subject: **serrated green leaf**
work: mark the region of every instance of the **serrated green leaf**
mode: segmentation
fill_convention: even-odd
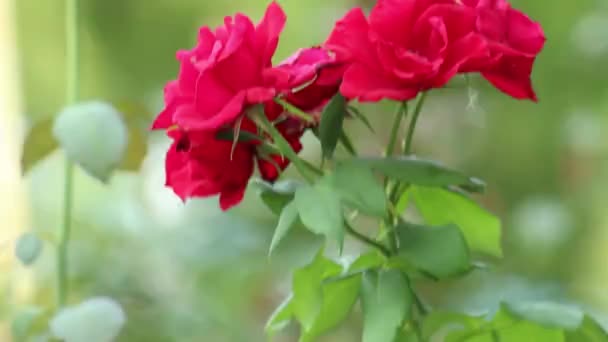
[[[398,257],[404,260],[419,269],[430,274],[439,279],[446,278],[462,274],[471,268],[469,252],[466,242],[459,228],[455,225],[439,226],[431,226],[427,227],[403,222],[397,228],[399,239],[399,252]]]
[[[364,322],[362,342],[393,342],[397,334],[397,330],[403,321],[409,319],[413,298],[410,287],[406,279],[398,270],[392,269],[393,270],[371,271],[365,272],[362,278],[362,287],[361,296]]]
[[[462,194],[442,189],[415,186],[408,191],[413,198],[419,211],[428,225],[437,225],[456,224],[462,231],[469,247],[474,251],[485,253],[498,257],[502,257],[501,240],[501,223],[499,219]]]
[[[65,108],[54,121],[53,134],[68,157],[83,168],[87,173],[106,183],[111,173],[122,161],[128,145],[128,132],[125,124],[119,112],[107,103],[94,101],[75,105]]]
[[[322,284],[322,304],[319,313],[310,329],[304,331],[301,340],[302,342],[313,341],[318,337],[337,326],[347,318],[358,298],[361,281],[361,275],[347,278],[337,281],[329,282]]]
[[[27,135],[23,144],[22,150],[21,165],[22,173],[25,174],[38,162],[46,157],[54,151],[59,145],[52,132],[53,123],[53,119],[47,119],[36,123],[31,127]]]
[[[32,232],[22,234],[17,241],[15,252],[17,257],[24,265],[28,266],[34,263],[37,259],[42,251],[43,245],[42,241]]]
[[[321,116],[321,120],[319,128],[319,136],[321,143],[323,154],[325,158],[332,158],[340,136],[345,115],[346,115],[346,99],[340,94],[336,94],[330,101],[325,108]]]
[[[350,163],[339,164],[331,177],[331,183],[338,193],[343,201],[357,210],[365,214],[377,217],[385,217],[387,210],[386,199],[384,189],[375,177],[372,171],[364,166]]]
[[[292,289],[293,295],[292,306],[294,315],[300,323],[304,331],[311,331],[315,322],[321,311],[323,304],[323,280],[329,277],[337,275],[341,273],[342,269],[339,265],[328,259],[323,256],[323,250],[320,250],[312,263],[294,272]]]
[[[416,185],[440,187],[454,185],[458,186],[479,187],[479,183],[477,179],[465,175],[459,172],[443,166],[433,161],[419,159],[417,158],[400,156],[402,157],[370,158],[353,159],[351,162],[364,165],[390,178],[403,182]]]
[[[343,215],[339,195],[329,187],[322,184],[318,184],[314,186],[304,186],[297,189],[295,196],[295,200],[302,223],[313,233],[323,235],[329,239],[337,242],[339,247],[343,246],[344,236],[344,226]]]
[[[267,322],[265,326],[265,331],[267,335],[271,337],[278,332],[284,329],[288,325],[291,320],[293,316],[293,312],[292,303],[293,295],[290,294],[275,310],[271,315]]]
[[[271,255],[278,245],[287,234],[294,224],[298,219],[298,209],[294,200],[284,207],[280,215],[279,220],[272,239],[269,251],[269,255]]]

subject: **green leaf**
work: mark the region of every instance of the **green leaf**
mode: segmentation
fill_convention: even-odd
[[[579,327],[574,331],[566,331],[566,342],[603,342],[608,341],[608,335],[604,329],[595,321],[589,316],[585,315]]]
[[[22,150],[21,167],[23,174],[27,173],[35,164],[53,152],[59,145],[52,133],[53,121],[52,119],[48,119],[36,123],[31,127],[25,139]]]
[[[103,102],[88,102],[71,106],[64,109],[55,120],[53,128],[53,134],[66,153],[67,157],[82,167],[88,174],[106,183],[111,173],[121,162],[126,152],[128,141],[128,132],[119,112],[110,105]]]
[[[514,316],[518,318],[538,323],[545,326],[552,327],[566,328],[573,330],[579,326],[583,319],[584,314],[576,307],[549,302],[521,302],[515,303],[504,304],[506,309]]]
[[[342,269],[339,265],[328,259],[323,256],[323,249],[321,249],[315,258],[312,263],[294,272],[293,281],[293,298],[292,303],[293,313],[300,323],[304,331],[311,331],[322,308],[323,304],[323,294],[322,283],[324,279],[341,273]]]
[[[375,133],[375,131],[372,126],[368,118],[358,109],[352,106],[348,106],[348,112],[352,115],[354,116],[362,122],[370,131],[370,132]]]
[[[329,187],[321,183],[314,186],[304,186],[297,189],[295,196],[295,200],[302,223],[311,231],[316,234],[320,234],[325,236],[331,240],[337,241],[340,247],[343,245],[344,237],[343,215],[339,195]]]
[[[341,143],[347,151],[347,152],[353,156],[357,156],[357,152],[355,147],[352,141],[344,131],[342,131],[341,130],[339,139]]]
[[[312,341],[319,336],[334,328],[347,318],[358,298],[359,292],[361,285],[361,275],[343,279],[337,281],[327,282],[322,285],[322,304],[319,313],[314,322],[309,330],[305,330],[301,340],[303,342],[308,341]]]
[[[271,337],[278,332],[284,329],[288,325],[291,320],[293,316],[293,309],[292,305],[293,295],[289,295],[275,310],[271,315],[267,322],[265,326],[265,331],[267,335]]]
[[[411,308],[413,301],[413,296],[406,278],[398,270],[392,269],[393,270],[371,271],[365,272],[362,279],[362,288],[361,295],[363,314],[363,342],[393,342],[397,334],[397,330],[403,321],[409,319],[411,312]]]
[[[414,200],[419,211],[428,225],[437,225],[456,224],[462,231],[469,247],[474,251],[485,253],[498,257],[502,257],[501,242],[501,223],[499,219],[463,195],[458,193],[442,189],[422,187],[412,187],[409,191]]]
[[[430,340],[442,340],[447,336],[454,332],[467,332],[479,329],[487,323],[482,317],[469,316],[461,313],[448,312],[442,311],[434,311],[424,318],[422,326],[422,335],[425,341]]]
[[[380,253],[375,250],[371,250],[371,251],[365,254],[360,255],[353,263],[348,266],[348,272],[351,273],[368,270],[368,269],[380,267],[382,265],[386,262],[386,258]]]
[[[259,180],[255,180],[250,183],[259,189],[260,196],[262,200],[271,211],[277,215],[280,215],[284,207],[294,199],[296,189],[300,186],[302,186],[302,183],[294,181],[282,181],[272,184]]]
[[[24,265],[28,266],[34,263],[37,259],[42,251],[43,245],[42,241],[32,232],[22,234],[17,241],[15,252],[17,257]]]
[[[336,94],[330,101],[325,108],[321,116],[321,120],[319,128],[319,136],[321,143],[323,154],[325,158],[332,158],[340,136],[345,115],[346,115],[346,108],[347,100],[340,94]]]
[[[331,183],[345,203],[365,214],[381,218],[386,216],[387,209],[385,193],[383,188],[374,176],[371,170],[363,166],[350,163],[338,165],[335,171],[331,176]]]
[[[263,109],[257,112],[252,112],[252,119],[264,129],[271,137],[274,143],[280,152],[291,161],[301,174],[306,178],[310,178],[311,174],[309,170],[293,149],[289,143],[272,123],[271,123],[263,112]]]
[[[281,241],[287,234],[297,220],[298,218],[298,209],[294,200],[284,207],[279,218],[279,221],[273,237],[271,243],[269,251],[269,255],[271,255]]]
[[[398,258],[403,259],[417,268],[432,275],[438,279],[450,277],[462,274],[469,270],[471,266],[468,247],[462,234],[458,227],[454,225],[425,227],[408,223],[402,223],[397,227],[399,239],[399,251]]]
[[[381,173],[387,177],[408,183],[418,185],[439,187],[452,185],[474,187],[479,187],[479,181],[474,178],[466,176],[459,172],[445,167],[433,161],[419,159],[412,157],[402,157],[370,158],[353,159],[352,162],[364,165]]]

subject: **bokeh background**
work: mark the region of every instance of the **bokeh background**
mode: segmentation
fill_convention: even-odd
[[[504,261],[487,260],[492,267],[446,285],[421,284],[426,299],[436,306],[478,312],[496,307],[501,300],[549,300],[581,306],[608,324],[608,145],[608,4],[605,0],[512,0],[513,4],[543,24],[548,40],[532,76],[541,102],[537,104],[512,100],[478,79],[430,94],[415,139],[416,154],[436,159],[488,181],[488,192],[477,199],[503,220]],[[301,230],[295,233],[271,260],[266,257],[275,219],[251,190],[242,206],[226,214],[219,212],[215,199],[191,201],[184,205],[164,186],[163,159],[168,143],[162,133],[146,133],[147,154],[139,172],[117,172],[107,186],[77,171],[74,231],[71,259],[72,304],[94,296],[109,296],[121,304],[128,317],[119,341],[264,341],[264,321],[289,290],[290,269],[307,262],[320,241]],[[63,193],[63,155],[56,151],[21,178],[18,163],[22,141],[28,126],[59,113],[64,101],[64,5],[62,0],[0,0],[0,223],[0,341],[10,341],[10,321],[28,304],[52,308],[55,288],[54,240],[60,225]],[[259,20],[268,2],[264,0],[81,0],[82,99],[131,104],[144,127],[161,108],[163,83],[175,77],[178,68],[174,51],[194,45],[198,26],[219,24],[224,16],[241,11]],[[374,0],[281,0],[289,19],[276,56],[278,62],[299,47],[320,44],[343,13],[355,4],[370,8]],[[364,106],[379,134],[373,138],[357,122],[348,122],[358,146],[367,153],[378,153],[386,140],[392,119],[390,104]],[[24,267],[13,258],[14,241],[21,232],[33,230],[46,239],[43,254],[32,267]],[[350,321],[324,340],[328,341],[356,341],[360,333],[357,312]],[[304,153],[309,158],[317,158],[320,149],[314,139],[308,139]],[[298,329],[290,328],[280,339],[295,342]]]

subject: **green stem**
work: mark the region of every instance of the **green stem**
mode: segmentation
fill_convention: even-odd
[[[407,102],[402,102],[399,106],[396,111],[392,128],[388,144],[386,148],[385,155],[389,156],[393,155],[395,147],[397,141],[397,137],[401,123],[407,114]]]
[[[299,109],[293,105],[286,101],[281,98],[275,98],[274,101],[278,104],[280,105],[287,111],[291,114],[309,123],[314,123],[315,119],[309,114]]]
[[[364,244],[368,245],[379,250],[383,255],[387,256],[387,257],[391,255],[391,251],[385,247],[385,246],[378,242],[362,234],[357,231],[345,220],[345,227],[347,232],[352,236]]]
[[[57,302],[58,308],[62,308],[66,304],[69,292],[68,273],[69,244],[71,235],[71,227],[74,185],[74,165],[66,156],[65,173],[63,223],[61,229],[57,257],[57,283]],[[74,104],[78,101],[79,79],[79,46],[78,25],[78,0],[66,0],[66,16],[65,20],[66,36],[66,105],[69,106]]]
[[[413,113],[407,133],[406,138],[403,143],[403,155],[407,155],[411,154],[412,150],[412,143],[413,137],[420,114],[428,92],[423,92],[420,96]]]

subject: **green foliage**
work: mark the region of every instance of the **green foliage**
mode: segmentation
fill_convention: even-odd
[[[17,241],[15,252],[17,257],[24,265],[28,266],[34,263],[38,258],[43,248],[43,243],[38,237],[35,233],[30,232],[22,234]]]
[[[11,325],[11,332],[14,342],[26,342],[33,334],[38,333],[44,328],[46,328],[46,319],[48,319],[44,309],[35,306],[31,307],[26,307],[21,309],[15,316]]]
[[[408,264],[412,265],[418,269],[439,279],[463,274],[471,268],[469,252],[466,242],[460,230],[454,225],[425,227],[408,223],[403,223],[398,226],[399,248],[398,258],[403,260]]]
[[[463,195],[455,192],[439,188],[431,188],[427,187],[413,186],[409,191],[409,193],[427,224],[432,225],[438,225],[455,224],[460,228],[468,244],[472,251],[486,253],[498,257],[502,256],[501,243],[500,237],[501,231],[501,224],[498,218],[491,214],[474,202]]]
[[[407,279],[397,270],[382,270],[380,271],[369,271],[364,273],[362,283],[362,289],[361,296],[364,320],[363,327],[363,342],[392,342],[396,336],[397,330],[404,320],[409,319],[413,298]]]
[[[280,215],[277,227],[273,236],[269,250],[269,255],[271,255],[281,241],[287,234],[292,227],[298,219],[298,208],[295,201],[292,201],[284,207]]]
[[[437,187],[453,185],[458,186],[465,186],[477,191],[483,191],[483,186],[478,179],[466,176],[458,171],[452,170],[432,161],[424,160],[412,157],[388,157],[384,158],[366,158],[356,159],[351,161],[361,165],[365,165],[386,176],[392,179],[411,184],[426,186],[433,186]]]
[[[280,215],[284,207],[294,199],[296,189],[303,184],[298,182],[289,180],[287,181],[280,181],[273,184],[270,184],[260,180],[252,182],[259,190],[259,194],[262,200],[269,209],[276,215]]]
[[[333,97],[325,108],[321,116],[321,120],[319,128],[319,137],[321,144],[324,158],[333,158],[334,152],[338,142],[343,133],[342,132],[342,127],[346,112],[347,100],[340,94],[338,94]]]
[[[266,333],[271,337],[285,328],[290,322],[294,314],[292,302],[293,297],[294,296],[290,295],[279,305],[271,315],[266,324],[265,329]]]
[[[347,163],[339,165],[331,176],[331,185],[339,194],[342,200],[353,208],[363,213],[368,215],[382,218],[386,215],[387,209],[385,194],[383,188],[374,176],[370,169],[356,164]]]
[[[297,189],[295,196],[295,202],[302,222],[312,233],[323,235],[332,241],[336,241],[339,247],[343,246],[344,236],[344,221],[340,199],[339,195],[330,187],[321,182],[313,186],[304,186]]]

